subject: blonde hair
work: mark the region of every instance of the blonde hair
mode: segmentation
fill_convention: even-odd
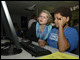
[[[52,15],[46,10],[42,10],[40,14],[38,15],[40,16],[42,12],[43,14],[43,12],[47,14],[48,21],[46,25],[49,25],[52,21]],[[37,20],[39,23],[39,16]]]

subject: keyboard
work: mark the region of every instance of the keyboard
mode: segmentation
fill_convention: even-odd
[[[20,42],[22,48],[31,54],[31,55],[36,57],[46,55],[53,53],[51,51],[42,47],[35,45],[31,43],[25,42]]]

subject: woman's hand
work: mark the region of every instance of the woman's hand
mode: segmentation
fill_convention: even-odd
[[[38,41],[38,45],[42,47],[43,47],[48,44],[47,42],[40,39]]]

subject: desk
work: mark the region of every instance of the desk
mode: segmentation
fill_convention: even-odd
[[[22,48],[21,47],[22,51],[20,54],[19,54],[14,55],[6,56],[1,55],[1,59],[36,59],[41,57],[43,56],[37,57],[31,56],[31,54],[26,51]],[[48,46],[43,47],[49,50],[53,53],[58,51],[59,50]],[[63,52],[63,53],[71,55],[78,57],[80,56],[78,55],[67,52]],[[38,45],[38,43],[33,41],[32,43],[36,45]],[[21,38],[18,39],[21,40]]]

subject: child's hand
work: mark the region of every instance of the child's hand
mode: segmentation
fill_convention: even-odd
[[[63,27],[67,22],[67,18],[66,17],[62,17],[60,22],[59,23],[59,27]]]

